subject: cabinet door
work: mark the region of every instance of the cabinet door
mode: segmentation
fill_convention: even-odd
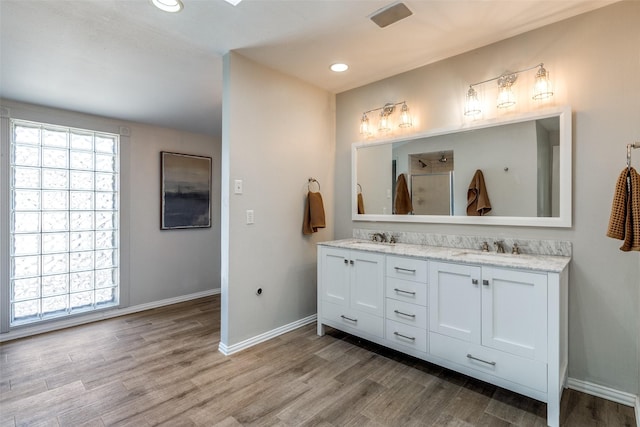
[[[510,270],[497,268],[483,267],[482,272],[483,285],[482,290],[482,345],[540,361],[547,361],[547,276],[543,274]]]
[[[384,288],[384,255],[362,251],[350,251],[350,257],[351,283],[350,304],[352,308],[373,314],[379,316],[383,316]]]
[[[479,344],[481,336],[481,321],[480,306],[481,291],[479,283],[481,274],[480,267],[437,262],[430,262],[429,269],[429,323],[431,331],[467,341]]]
[[[333,248],[322,248],[321,269],[321,296],[323,300],[344,306],[348,306],[350,273],[349,254],[348,250]]]

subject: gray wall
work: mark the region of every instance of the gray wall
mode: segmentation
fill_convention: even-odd
[[[2,100],[0,105],[9,109],[12,117],[74,127],[117,133],[122,125],[130,130],[130,137],[121,137],[121,273],[123,281],[121,285],[121,301],[125,307],[153,303],[163,300],[212,291],[220,288],[220,218],[219,214],[220,186],[220,140],[208,136],[93,116],[85,114]],[[160,231],[160,151],[167,151],[212,157],[212,227],[204,229]]]
[[[615,181],[625,165],[626,144],[640,139],[640,57],[637,50],[640,45],[640,1],[624,1],[601,9],[341,94],[337,95],[335,211],[336,238],[351,237],[353,227],[475,235],[509,236],[527,238],[568,240],[573,242],[574,257],[570,267],[569,339],[570,377],[637,394],[640,388],[639,348],[640,324],[638,305],[640,289],[639,254],[618,251],[621,242],[605,237]],[[392,101],[406,100],[416,118],[414,132],[463,124],[464,95],[470,83],[497,76],[507,70],[520,69],[543,61],[550,72],[555,91],[552,103],[571,106],[573,111],[573,158],[574,224],[571,229],[559,229],[421,224],[389,224],[353,222],[350,215],[350,145],[359,140],[358,122],[362,112]],[[530,98],[529,79],[524,78],[518,90],[516,112],[532,111],[539,107]],[[484,118],[511,114],[490,110]],[[635,152],[633,164],[640,169],[640,152]]]
[[[224,57],[223,124],[222,245],[222,297],[221,342],[228,347],[316,313],[316,242],[333,238],[333,171],[335,119],[335,97],[330,93],[251,61],[232,51]],[[320,181],[328,227],[310,236],[302,236],[303,213],[309,176]],[[243,181],[244,192],[241,196],[233,193],[233,182],[238,179]],[[246,225],[246,210],[254,210],[256,224]],[[255,295],[258,287],[263,288],[262,296]]]

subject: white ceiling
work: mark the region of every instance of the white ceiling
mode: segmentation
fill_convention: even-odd
[[[245,0],[235,7],[222,0],[183,0],[184,10],[176,15],[157,10],[149,0],[0,0],[0,97],[20,101],[213,135],[221,135],[222,55],[233,49],[256,61],[336,93],[356,87],[464,52],[612,3],[617,0],[588,1],[570,0],[403,0],[414,14],[381,30],[367,16],[393,2],[385,0]],[[329,71],[329,64],[339,61],[349,63],[350,69],[341,75]]]

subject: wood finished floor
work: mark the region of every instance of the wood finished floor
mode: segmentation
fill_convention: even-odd
[[[545,404],[349,336],[332,329],[324,338],[315,335],[315,325],[309,325],[228,357],[218,352],[220,317],[220,297],[216,296],[0,344],[0,426],[238,426],[242,425],[273,426],[545,426]],[[561,411],[561,426],[636,426],[633,409],[571,390],[565,390]]]

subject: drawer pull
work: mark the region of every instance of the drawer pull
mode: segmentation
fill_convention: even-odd
[[[478,279],[472,279],[472,283],[473,285],[477,285],[478,283]]]
[[[352,318],[342,315],[341,314],[341,318],[352,322],[357,323],[357,319]]]
[[[414,269],[409,269],[398,267],[394,267],[396,271],[400,272],[404,272],[414,274],[416,273],[416,270]]]
[[[402,312],[398,310],[394,310],[394,314],[395,313],[398,315],[400,315],[408,317],[414,318],[417,316],[414,314],[410,314]]]
[[[403,338],[408,340],[415,341],[416,338],[414,337],[407,336],[397,332],[394,332],[394,334],[395,336]]]
[[[495,367],[496,363],[495,361],[488,361],[478,358],[475,357],[470,354],[467,354],[467,358],[481,362]]]
[[[483,280],[483,285],[485,286],[489,286],[489,280]]]
[[[401,290],[403,289],[394,288],[394,291],[398,293],[402,293],[416,296],[416,292]]]

